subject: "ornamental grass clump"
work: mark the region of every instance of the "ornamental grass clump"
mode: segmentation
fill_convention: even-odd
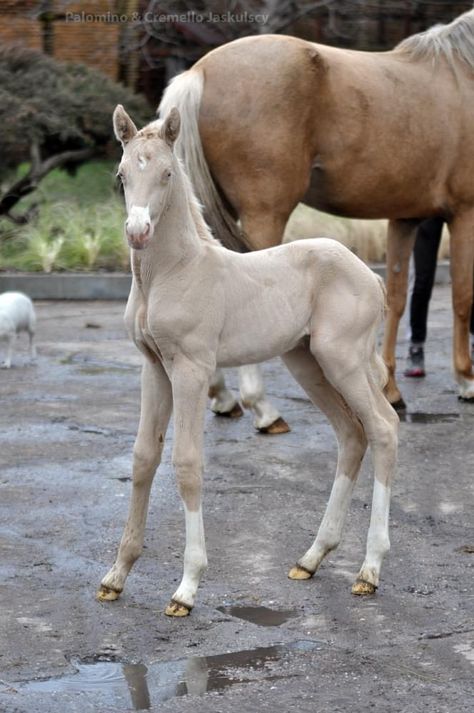
[[[128,252],[123,239],[123,209],[119,200],[113,196],[107,203],[92,205],[88,208],[70,203],[47,204],[43,206],[38,218],[27,225],[17,229],[3,244],[1,265],[3,269],[10,268],[18,270],[50,272],[54,270],[122,270],[128,268]]]

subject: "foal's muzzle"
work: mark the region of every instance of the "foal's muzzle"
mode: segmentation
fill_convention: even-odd
[[[139,250],[146,248],[151,237],[151,220],[148,206],[140,206],[132,205],[129,211],[125,224],[125,232],[129,246],[134,249]]]
[[[130,247],[134,249],[139,250],[146,248],[149,242],[151,235],[151,224],[148,222],[138,230],[135,228],[131,230],[127,220],[125,224],[125,231],[128,243]]]

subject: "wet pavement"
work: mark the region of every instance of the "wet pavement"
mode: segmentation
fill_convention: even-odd
[[[94,598],[99,581],[113,561],[125,518],[130,488],[131,451],[139,416],[139,356],[124,334],[121,303],[37,303],[39,362],[29,366],[22,338],[11,371],[0,371],[0,706],[1,713],[102,713],[140,710],[203,713],[271,711],[427,711],[457,713],[474,709],[474,450],[473,445],[474,405],[458,402],[450,368],[451,324],[449,288],[437,286],[433,297],[427,353],[428,378],[418,381],[399,378],[408,407],[401,424],[399,471],[393,490],[391,526],[392,549],[383,568],[381,586],[374,599],[351,597],[350,585],[362,561],[370,511],[372,476],[369,462],[364,465],[352,503],[343,541],[311,581],[288,581],[286,572],[311,543],[327,502],[335,466],[336,444],[330,428],[277,361],[265,365],[267,389],[293,428],[287,436],[258,436],[247,413],[239,421],[225,421],[208,414],[206,429],[205,521],[209,562],[192,615],[186,620],[165,618],[163,611],[180,578],[184,540],[184,519],[170,464],[171,430],[167,436],[163,462],[154,484],[144,550],[119,601],[100,605]],[[403,356],[407,347],[401,340],[398,355]]]

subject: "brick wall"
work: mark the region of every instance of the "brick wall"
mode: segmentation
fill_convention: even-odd
[[[54,23],[53,53],[56,58],[61,60],[84,63],[103,72],[113,79],[117,81],[119,74],[120,23],[112,21],[117,3],[112,0],[90,0],[86,2],[64,2],[57,0],[55,3],[59,17]],[[63,20],[60,15],[65,15]]]
[[[121,76],[120,59],[121,34],[124,24],[113,20],[115,15],[133,11],[135,3],[117,0],[88,0],[84,2],[73,2],[69,0],[52,0],[48,2],[37,0],[3,0],[0,4],[0,44],[14,43],[36,49],[42,49],[60,60],[84,63],[103,72],[115,81]]]
[[[34,49],[42,49],[42,30],[41,26],[31,14],[38,3],[31,1],[22,2],[14,0],[3,0],[0,5],[0,45],[18,42]]]

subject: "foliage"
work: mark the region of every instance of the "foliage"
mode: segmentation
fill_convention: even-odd
[[[123,237],[123,211],[117,198],[110,198],[108,202],[101,205],[96,204],[87,209],[72,204],[60,203],[46,206],[36,221],[16,230],[9,240],[5,241],[0,256],[2,267],[31,271],[39,271],[50,272],[54,270],[126,269],[128,262],[128,252]]]
[[[60,62],[37,51],[19,47],[5,46],[0,48],[0,138],[1,172],[30,159],[30,148],[33,143],[38,146],[42,160],[66,150],[90,148],[98,150],[113,142],[111,118],[113,110],[118,103],[123,103],[140,124],[149,120],[151,112],[145,100],[98,72],[83,65]]]
[[[112,130],[112,113],[117,103],[124,103],[140,125],[150,118],[151,111],[144,100],[100,73],[82,65],[59,62],[36,51],[18,47],[0,47],[0,155],[2,159],[0,163],[0,215],[7,215],[12,222],[27,223],[33,215],[32,209],[20,215],[13,211],[19,201],[34,191],[47,174],[59,166],[73,173],[80,164],[94,157],[117,150]],[[25,160],[29,162],[26,172],[14,179],[11,174],[13,169]]]
[[[14,226],[7,220],[0,221],[0,268],[49,272],[53,270],[87,270],[94,269],[119,270],[128,269],[128,250],[123,237],[124,210],[121,199],[114,191],[112,178],[114,167],[113,162],[91,162],[80,167],[75,177],[58,169],[47,176],[38,192],[43,202],[41,209],[35,219],[23,226]],[[24,202],[31,201],[31,197]]]

